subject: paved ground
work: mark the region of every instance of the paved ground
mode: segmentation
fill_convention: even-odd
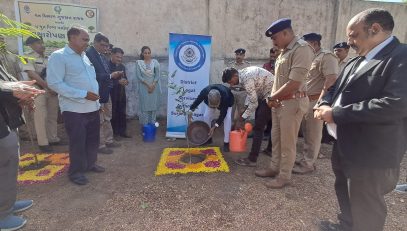
[[[114,155],[99,155],[99,164],[107,167],[107,172],[100,174],[93,173],[87,174],[91,184],[84,186],[76,186],[69,182],[65,174],[46,184],[19,186],[18,198],[33,198],[36,206],[22,215],[29,220],[24,230],[318,230],[316,224],[322,219],[330,219],[336,221],[337,204],[333,189],[334,178],[328,158],[318,160],[316,173],[305,176],[293,175],[293,185],[281,190],[269,190],[264,185],[267,179],[261,179],[254,176],[255,168],[241,167],[234,164],[233,160],[243,155],[230,153],[224,154],[230,168],[230,173],[222,173],[174,175],[155,177],[154,172],[164,147],[185,147],[185,140],[170,142],[164,138],[164,128],[160,129],[156,143],[143,143],[137,132],[139,128],[136,121],[131,121],[129,125],[133,138],[121,141],[122,147],[116,149]],[[407,195],[393,192],[386,197],[388,205],[388,216],[385,230],[407,230]],[[401,182],[405,182],[407,163],[406,157],[402,165]],[[259,161],[259,166],[266,166],[270,161],[269,157],[262,155]],[[321,152],[329,155],[331,147],[323,144]],[[217,133],[214,145],[222,145],[222,139]],[[22,142],[23,151],[31,150],[29,144]],[[68,147],[60,147],[61,151]]]

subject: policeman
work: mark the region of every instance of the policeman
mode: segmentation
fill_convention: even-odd
[[[345,42],[341,42],[337,44],[332,48],[334,49],[334,53],[339,59],[339,66],[341,72],[343,69],[346,65],[350,58],[348,56],[350,46]]]
[[[25,45],[29,46],[33,51],[27,54],[29,58],[25,64],[21,63],[21,69],[26,72],[29,78],[36,81],[35,88],[46,90],[46,93],[36,97],[34,103],[36,108],[33,113],[35,129],[37,136],[37,140],[39,148],[42,152],[52,152],[53,150],[49,145],[55,145],[62,144],[60,139],[57,135],[58,102],[58,97],[56,93],[50,89],[49,89],[46,80],[46,70],[48,58],[45,54],[45,47],[42,38],[40,38],[29,36],[25,42]]]
[[[240,70],[249,66],[250,66],[250,64],[249,62],[245,60],[245,56],[246,50],[242,48],[239,48],[235,50],[235,61],[233,61],[229,63],[229,67],[232,67],[238,70]]]
[[[310,102],[307,113],[304,117],[302,121],[301,127],[304,138],[304,145],[303,152],[298,154],[298,165],[294,166],[293,173],[304,174],[313,172],[315,169],[314,165],[320,149],[322,135],[323,121],[314,118],[313,113],[313,109],[317,102],[335,82],[339,71],[338,60],[336,56],[329,50],[321,49],[321,43],[322,35],[315,33],[304,34],[303,39],[311,45],[315,53],[315,57],[312,63],[306,79],[307,94]]]
[[[276,61],[275,80],[271,94],[268,98],[268,104],[272,109],[272,159],[270,167],[267,169],[256,170],[255,175],[261,177],[277,177],[265,184],[270,188],[282,188],[290,183],[292,169],[294,165],[296,154],[296,146],[298,133],[302,118],[308,109],[309,100],[305,93],[306,87],[306,77],[314,57],[314,53],[312,48],[308,43],[296,36],[291,26],[291,19],[285,18],[273,22],[266,32],[266,36],[271,38],[275,46],[283,51]]]
[[[234,96],[235,101],[232,112],[232,118],[233,116],[235,123],[239,117],[242,115],[245,110],[246,106],[245,105],[245,101],[247,96],[247,92],[241,84],[237,84],[239,85],[232,86],[231,89]],[[236,69],[237,70],[242,70],[242,69],[250,66],[249,62],[245,60],[245,56],[246,50],[242,48],[239,48],[235,50],[235,60],[229,63],[228,67],[232,67]]]

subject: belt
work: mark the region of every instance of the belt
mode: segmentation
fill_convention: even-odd
[[[311,101],[318,100],[320,96],[320,94],[316,94],[314,95],[308,95],[309,100]]]
[[[288,100],[292,99],[303,98],[307,97],[306,92],[297,92],[289,95],[287,95],[278,99],[281,101]]]
[[[230,89],[233,91],[245,91],[245,88],[241,87],[231,87]]]

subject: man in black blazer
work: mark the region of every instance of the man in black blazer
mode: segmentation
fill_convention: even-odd
[[[86,50],[86,54],[89,59],[95,68],[96,76],[99,86],[99,94],[100,98],[99,101],[101,105],[101,119],[100,140],[99,153],[110,154],[114,152],[108,147],[117,147],[121,145],[114,143],[113,136],[113,132],[111,124],[112,112],[112,106],[110,96],[111,89],[113,88],[113,79],[116,79],[122,77],[123,73],[122,71],[118,71],[111,73],[109,66],[109,62],[104,55],[107,51],[109,47],[109,40],[106,36],[101,33],[97,33],[94,38],[93,45]]]
[[[347,28],[348,44],[360,55],[349,62],[339,77],[335,85],[319,103],[315,111],[314,116],[325,121],[332,136],[336,138],[336,142],[333,147],[332,160],[332,167],[336,178],[335,183],[335,189],[341,212],[338,216],[340,223],[336,224],[321,223],[322,227],[339,227],[343,230],[364,230],[374,231],[383,229],[387,212],[384,195],[393,190],[398,180],[400,163],[406,150],[407,128],[407,46],[400,43],[398,39],[392,35],[394,24],[393,18],[389,12],[383,9],[368,9],[354,16],[349,23]]]
[[[112,116],[111,123],[113,130],[113,132],[116,137],[131,138],[126,131],[126,95],[125,88],[128,84],[127,75],[126,77],[125,67],[122,62],[123,58],[124,52],[121,48],[115,47],[111,49],[110,61],[109,62],[109,67],[112,73],[118,71],[122,71],[124,75],[120,78],[113,80],[113,87],[111,92],[112,108]]]

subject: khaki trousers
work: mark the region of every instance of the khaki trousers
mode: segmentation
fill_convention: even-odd
[[[37,140],[36,135],[34,123],[33,112],[30,112],[27,108],[23,108],[23,114],[25,121],[25,125],[19,127],[18,132],[19,137],[20,139],[31,140],[30,135],[32,135],[33,140]]]
[[[110,97],[109,96],[109,101],[106,103],[102,103],[101,105],[100,118],[100,143],[99,148],[102,148],[106,146],[106,144],[110,144],[113,143],[113,131],[111,123],[112,113],[112,106]]]
[[[57,135],[57,129],[58,107],[58,96],[47,92],[45,94],[39,95],[35,98],[34,103],[36,107],[33,114],[35,130],[36,132],[38,145],[42,146],[49,145],[49,142],[59,142],[60,140]]]
[[[303,152],[298,155],[299,160],[306,164],[306,166],[312,168],[318,156],[320,149],[322,136],[323,122],[322,120],[315,119],[313,113],[313,109],[318,100],[314,100],[310,101],[307,113],[305,115],[302,121],[301,127],[304,139],[304,143]]]
[[[271,169],[275,171],[279,171],[279,177],[287,180],[291,179],[291,173],[296,157],[296,145],[300,126],[302,119],[308,108],[309,102],[308,97],[293,99],[283,101],[283,106],[281,107],[272,109],[272,130],[271,134],[272,138],[272,150]]]

